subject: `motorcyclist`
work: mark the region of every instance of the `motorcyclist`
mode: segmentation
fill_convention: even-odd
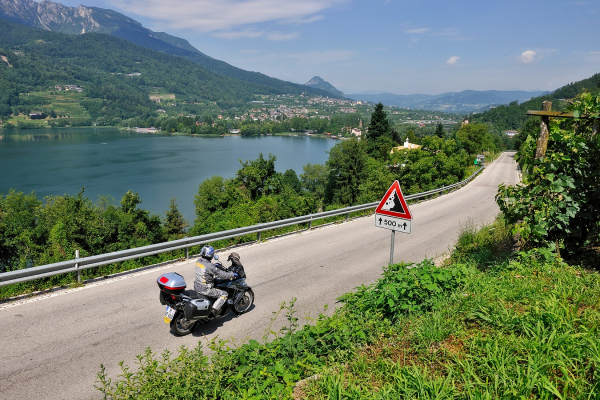
[[[214,282],[215,278],[226,280],[227,279],[234,279],[238,277],[238,274],[221,269],[211,262],[215,252],[213,246],[205,246],[201,249],[200,256],[196,263],[194,288],[198,294],[217,299],[213,305],[213,309],[218,312],[226,301],[228,296],[227,292],[214,287]]]
[[[236,273],[241,276],[239,277],[241,278],[245,278],[245,274],[243,269],[243,265],[241,263],[239,254],[235,252],[233,252],[229,255],[228,259],[231,263],[232,264],[230,268],[232,272]]]

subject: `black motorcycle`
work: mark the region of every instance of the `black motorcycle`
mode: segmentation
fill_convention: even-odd
[[[228,301],[221,306],[220,310],[214,310],[213,305],[216,299],[197,294],[196,290],[186,290],[186,284],[182,275],[173,272],[164,274],[157,279],[157,283],[160,289],[160,303],[167,306],[163,320],[170,325],[171,331],[175,336],[183,336],[191,333],[198,322],[203,323],[226,317],[231,311],[238,315],[247,312],[252,307],[254,300],[254,292],[246,283],[246,277],[242,264],[234,265],[227,269],[219,261],[216,254],[213,262],[220,268],[238,274],[238,279],[232,281],[226,280],[215,280],[215,287],[228,292]]]

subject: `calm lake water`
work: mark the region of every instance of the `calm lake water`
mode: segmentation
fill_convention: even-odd
[[[244,138],[238,136],[224,137],[196,137],[141,134],[105,129],[62,129],[0,131],[0,193],[6,194],[10,188],[27,193],[35,191],[40,199],[48,195],[75,195],[85,186],[85,196],[95,201],[98,195],[108,195],[114,198],[114,203],[118,204],[124,193],[130,190],[138,193],[143,201],[141,207],[163,216],[171,198],[176,198],[179,208],[191,224],[195,216],[193,201],[201,182],[215,174],[227,178],[233,177],[240,167],[239,158],[243,161],[256,159],[261,151],[267,159],[269,152],[277,157],[276,170],[280,173],[292,168],[298,175],[302,172],[302,166],[308,163],[324,163],[327,158],[327,151],[336,144],[336,140],[307,137],[283,137],[279,136]]]

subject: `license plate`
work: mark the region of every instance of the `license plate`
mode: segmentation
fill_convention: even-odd
[[[170,307],[171,306],[167,306],[167,308],[165,312],[164,319],[165,323],[169,324],[172,321],[176,311],[175,309]]]

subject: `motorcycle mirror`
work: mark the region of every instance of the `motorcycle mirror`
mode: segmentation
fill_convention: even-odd
[[[219,260],[219,256],[218,255],[214,255],[214,259],[217,260]]]

